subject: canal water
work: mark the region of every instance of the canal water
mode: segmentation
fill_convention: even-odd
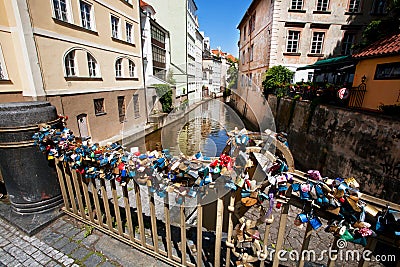
[[[158,150],[166,148],[170,149],[170,153],[177,156],[181,154],[191,156],[200,151],[205,156],[212,157],[220,155],[226,144],[228,137],[227,132],[236,129],[240,129],[248,127],[233,109],[218,99],[212,99],[203,103],[187,113],[181,118],[146,136],[146,137],[123,145],[129,149],[132,147],[138,147],[140,151],[147,150]],[[175,113],[168,116],[175,116]]]

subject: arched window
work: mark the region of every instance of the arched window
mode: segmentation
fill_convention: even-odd
[[[65,67],[66,75],[67,77],[76,76],[75,67],[75,50],[72,50],[66,55],[65,60]]]
[[[135,65],[133,61],[131,60],[129,60],[129,77],[135,77]]]
[[[96,68],[97,70],[97,63],[93,56],[91,54],[87,53],[87,58],[89,74],[90,77],[96,77],[97,75]]]
[[[100,70],[97,61],[93,55],[89,51],[84,48],[73,48],[67,52],[64,59],[65,75],[67,77],[80,77],[93,78],[100,77]]]
[[[122,58],[118,59],[117,58],[115,65],[115,73],[116,77],[122,77]]]

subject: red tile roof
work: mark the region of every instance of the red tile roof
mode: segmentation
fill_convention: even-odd
[[[376,42],[362,50],[359,53],[353,54],[353,57],[358,58],[384,56],[396,54],[400,54],[400,33],[398,33],[387,37],[386,37]]]
[[[150,5],[142,0],[140,0],[140,7],[143,7],[148,6]]]

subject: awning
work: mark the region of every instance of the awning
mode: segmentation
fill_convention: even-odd
[[[297,70],[316,69],[327,70],[336,69],[356,64],[357,61],[355,60],[350,56],[341,56],[339,57],[331,58],[320,60],[311,65],[307,65],[302,67],[297,68]]]

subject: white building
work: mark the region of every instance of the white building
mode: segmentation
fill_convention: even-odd
[[[197,7],[194,0],[170,0],[166,1],[152,0],[148,0],[147,2],[152,5],[157,12],[154,17],[158,23],[168,29],[170,34],[171,64],[174,74],[174,78],[176,82],[176,95],[177,101],[183,102],[187,100],[193,103],[196,99],[196,90],[201,90],[201,87],[197,89],[196,80],[196,33],[199,27],[197,21],[197,14],[196,16]]]

